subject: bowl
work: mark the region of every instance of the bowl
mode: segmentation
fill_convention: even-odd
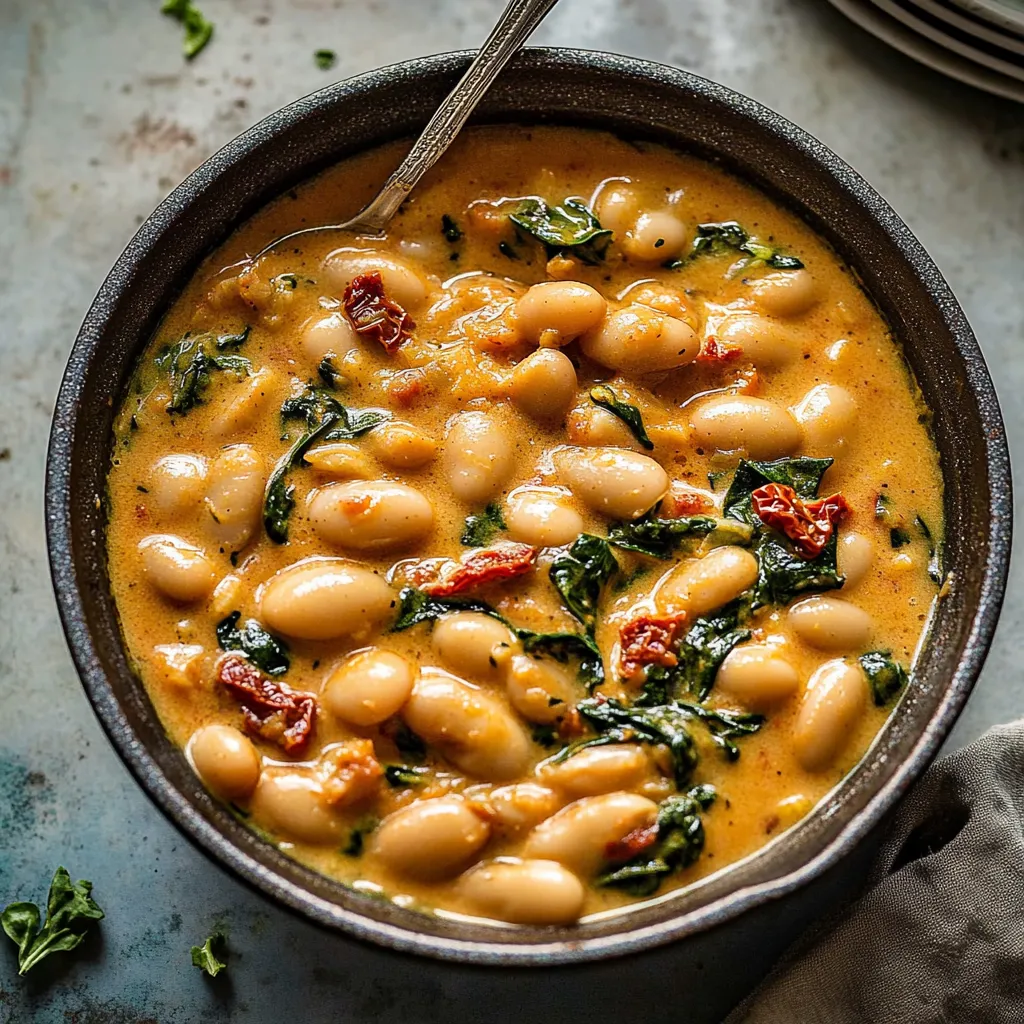
[[[450,960],[511,966],[585,961],[636,952],[708,929],[804,885],[851,851],[923,771],[946,737],[978,676],[996,625],[1007,573],[1012,511],[1007,446],[994,388],[970,326],[938,270],[903,222],[855,172],[816,140],[765,107],[718,85],[670,67],[603,53],[529,48],[513,61],[476,111],[475,122],[554,123],[607,129],[632,140],[654,140],[709,159],[749,180],[812,225],[852,267],[900,340],[933,415],[945,486],[946,567],[953,575],[948,595],[935,612],[904,699],[861,762],[812,814],[758,853],[694,886],[620,914],[565,928],[506,928],[424,915],[360,895],[306,868],[257,837],[208,794],[164,730],[125,653],[107,576],[104,498],[114,413],[136,362],[163,314],[202,259],[248,216],[286,189],[345,156],[383,142],[416,134],[471,60],[468,53],[444,54],[376,70],[314,93],[269,116],[214,155],[173,192],[143,224],[104,282],[74,344],[56,404],[48,454],[46,512],[51,571],[68,644],[92,705],[116,750],[150,797],[195,844],[244,881],[316,922],[387,947]]]

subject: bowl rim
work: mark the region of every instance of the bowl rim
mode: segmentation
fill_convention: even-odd
[[[979,675],[995,630],[1007,580],[1012,522],[1012,500],[1008,447],[993,383],[972,330],[939,270],[906,225],[872,187],[823,143],[765,106],[726,87],[666,64],[599,51],[549,47],[526,47],[514,60],[546,71],[567,67],[636,78],[695,94],[773,132],[824,171],[840,189],[857,197],[859,215],[870,216],[918,277],[943,316],[965,362],[984,431],[989,478],[988,553],[979,598],[962,654],[940,701],[907,757],[817,855],[775,878],[732,891],[708,904],[645,927],[630,927],[628,914],[622,915],[623,929],[611,935],[528,945],[497,941],[453,940],[415,932],[346,909],[282,877],[244,851],[203,818],[166,776],[146,747],[135,737],[98,659],[82,597],[72,571],[71,491],[75,412],[84,391],[85,369],[102,353],[102,328],[129,288],[133,267],[171,231],[179,211],[255,148],[321,106],[345,97],[367,96],[403,77],[410,83],[421,74],[460,70],[476,51],[451,51],[377,68],[317,90],[269,114],[210,156],[162,201],[134,235],[100,287],[73,345],[55,404],[47,455],[45,513],[50,570],[63,629],[80,680],[109,740],[136,781],[171,822],[202,852],[259,892],[316,923],[401,952],[423,954],[438,959],[486,965],[533,966],[583,962],[639,952],[715,927],[762,903],[782,897],[826,872],[859,843],[927,767],[955,722]]]

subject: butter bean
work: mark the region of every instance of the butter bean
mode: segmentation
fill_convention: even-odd
[[[205,460],[197,455],[172,454],[159,458],[149,476],[147,502],[157,514],[170,517],[179,516],[194,510],[201,505],[207,469]]]
[[[430,500],[415,488],[395,482],[381,481],[353,481],[325,486],[316,492],[309,504],[310,521],[322,538],[338,546],[363,551],[400,548],[426,536],[433,527],[434,513]]]
[[[800,354],[800,346],[793,333],[774,320],[754,313],[736,313],[728,316],[721,321],[714,333],[718,341],[741,348],[744,356],[759,367],[776,368],[789,364]]]
[[[482,412],[464,412],[455,417],[448,431],[443,454],[445,472],[452,492],[461,501],[472,504],[483,504],[495,496],[510,476],[514,467],[514,453],[507,434],[492,415]]]
[[[612,448],[566,448],[556,451],[554,461],[559,474],[581,501],[595,511],[614,519],[635,519],[652,507],[668,492],[669,480],[667,473],[653,458],[630,451]]]
[[[540,724],[550,724],[566,714],[577,695],[577,685],[573,676],[563,667],[549,659],[540,660],[520,653],[512,657],[507,671],[506,688],[511,706],[527,721]]]
[[[142,558],[143,570],[147,581],[164,596],[176,602],[189,603],[203,599],[210,594],[216,581],[216,575],[210,561],[202,550],[173,535],[151,535],[140,542],[138,547]]]
[[[850,439],[856,429],[857,403],[851,392],[839,385],[831,384],[821,384],[811,389],[805,397],[792,409],[792,413],[803,429],[805,448],[813,452],[831,452]]]
[[[253,446],[239,443],[223,450],[214,461],[208,474],[206,494],[206,507],[209,513],[208,531],[221,547],[230,552],[241,550],[260,527],[262,505],[267,476],[266,463]]]
[[[751,283],[750,287],[756,303],[768,314],[781,317],[795,317],[803,314],[819,301],[819,290],[810,273],[804,269],[769,274]]]
[[[551,348],[542,348],[533,352],[517,364],[512,374],[509,394],[516,407],[533,419],[543,422],[559,420],[564,417],[576,395],[578,384],[576,372],[571,360],[561,351]]]
[[[839,572],[845,579],[843,590],[847,592],[858,585],[867,575],[875,556],[874,544],[870,538],[857,532],[843,530],[840,536],[837,547],[837,560]]]
[[[200,728],[192,736],[187,750],[195,769],[207,787],[218,796],[228,801],[249,799],[260,778],[261,760],[252,742],[236,728],[221,724],[212,724]]]
[[[566,495],[557,488],[519,488],[509,496],[505,514],[509,536],[517,541],[539,547],[556,547],[570,543],[583,532],[584,523],[581,516],[568,504]]]
[[[376,428],[367,435],[367,443],[378,459],[386,465],[398,469],[418,469],[426,465],[434,459],[438,447],[435,439],[428,434],[410,424],[397,421],[391,421]]]
[[[545,344],[552,340],[559,345],[563,345],[600,322],[607,308],[607,301],[596,289],[584,283],[573,281],[548,281],[531,286],[515,305],[520,331],[525,339],[537,343],[544,336]]]
[[[458,886],[461,895],[481,916],[518,924],[541,925],[569,924],[576,920],[582,911],[585,895],[584,887],[576,876],[554,861],[502,859],[482,863],[465,874],[459,881]]]
[[[611,744],[585,749],[558,764],[544,766],[539,772],[539,780],[572,798],[595,796],[622,790],[632,790],[641,784],[648,773],[650,764],[646,754],[639,746],[631,744]]]
[[[328,676],[322,691],[323,706],[332,714],[346,723],[360,727],[376,725],[399,712],[412,692],[417,673],[415,666],[407,659],[396,653],[378,648],[372,648],[349,656]]]
[[[758,576],[758,562],[748,550],[735,546],[727,545],[711,550],[703,558],[690,560],[675,568],[657,590],[657,603],[669,611],[686,611],[692,618],[704,615],[727,604],[753,585]]]
[[[792,733],[793,749],[801,765],[809,771],[820,771],[830,766],[848,742],[852,729],[867,706],[868,690],[866,678],[860,667],[841,660],[825,662],[812,675],[808,682]]]
[[[788,623],[802,640],[810,646],[827,651],[852,651],[863,647],[869,638],[873,625],[871,616],[860,608],[840,598],[829,596],[813,596],[800,601],[789,608],[787,615]]]
[[[733,649],[721,664],[715,680],[716,687],[753,709],[765,708],[786,699],[796,692],[799,686],[799,678],[795,668],[772,645],[748,644]]]
[[[801,444],[802,434],[799,424],[785,408],[763,399],[743,396],[721,396],[701,403],[691,414],[691,425],[695,440],[707,447],[725,452],[743,450],[754,459],[772,459],[792,453]]]
[[[254,793],[250,806],[253,814],[258,820],[291,839],[317,845],[337,844],[343,833],[343,822],[326,801],[320,781],[310,773],[299,769],[267,769],[263,773]]]
[[[478,612],[458,612],[445,616],[435,625],[431,638],[433,649],[445,664],[460,673],[475,679],[492,680],[500,678],[506,670],[513,653],[519,646],[519,642],[505,625],[490,615]]]
[[[612,369],[641,374],[677,369],[693,361],[699,352],[701,341],[688,323],[641,304],[631,304],[617,311],[609,312],[600,324],[580,336],[579,345],[584,354],[594,361]]]
[[[349,352],[359,347],[359,338],[347,317],[342,312],[338,311],[309,320],[301,329],[300,342],[303,350],[309,361],[318,365],[325,357],[332,355],[339,359]]]
[[[340,297],[355,276],[376,272],[380,274],[386,295],[407,310],[417,309],[426,300],[429,289],[429,281],[402,258],[381,251],[343,248],[329,253],[323,264],[324,282]]]

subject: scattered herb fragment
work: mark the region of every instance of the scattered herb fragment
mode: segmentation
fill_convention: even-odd
[[[214,27],[190,0],[164,0],[161,9],[162,13],[173,18],[184,27],[183,51],[185,58],[190,61],[195,58],[209,42],[213,35]]]
[[[248,619],[243,628],[237,628],[242,614],[237,610],[232,612],[217,624],[215,628],[219,646],[226,651],[236,651],[243,654],[265,673],[272,676],[281,675],[287,672],[290,666],[287,644],[266,631],[256,619]]]
[[[648,450],[653,450],[654,445],[646,431],[639,408],[620,399],[612,388],[606,385],[598,385],[591,389],[590,394],[591,401],[598,406],[607,410],[622,420],[642,447]]]
[[[909,531],[902,527],[893,527],[889,529],[890,544],[893,549],[898,549],[911,543],[911,537]]]
[[[341,850],[342,854],[349,857],[359,857],[364,852],[365,844],[365,838],[375,830],[380,823],[376,817],[368,816],[361,819],[350,831],[346,843]]]
[[[777,248],[753,239],[741,225],[734,221],[700,224],[691,248],[690,259],[703,254],[734,250],[745,255],[744,267],[764,265],[773,269],[788,270],[802,269],[804,265],[797,257],[782,254]]]
[[[442,233],[446,240],[451,243],[457,242],[463,237],[463,233],[458,224],[449,214],[443,214],[441,220],[441,227]]]
[[[915,518],[914,522],[926,543],[929,557],[928,570],[929,576],[934,583],[941,584],[943,579],[941,564],[941,551],[940,546],[935,540],[931,530],[922,516],[918,514]]]
[[[225,939],[220,933],[215,933],[206,939],[203,946],[191,946],[191,960],[192,966],[199,968],[211,977],[216,977],[228,965],[218,957],[224,955]]]
[[[569,611],[587,627],[588,631],[593,632],[595,626],[598,601],[603,587],[620,568],[607,540],[588,534],[581,534],[570,548],[567,554],[560,555],[551,564],[549,575]]]
[[[519,260],[521,257],[511,244],[503,240],[498,243],[499,253],[510,260]]]
[[[861,656],[858,660],[868,679],[875,704],[879,706],[885,706],[902,692],[908,681],[907,672],[899,662],[895,661],[889,651],[872,651]]]
[[[156,367],[167,375],[172,396],[165,410],[171,414],[185,414],[202,402],[214,371],[231,372],[240,378],[246,376],[252,368],[249,360],[233,353],[248,338],[249,330],[247,326],[241,334],[216,336],[211,334],[191,335],[187,333],[176,342],[161,349],[154,360]]]
[[[335,365],[332,357],[328,355],[323,357],[318,366],[318,376],[325,386],[334,391],[340,390],[345,385],[346,380],[341,372]]]
[[[482,547],[491,542],[498,533],[507,529],[501,507],[496,502],[487,505],[483,512],[469,515],[465,521],[465,526],[460,538],[461,544],[471,547]]]
[[[572,254],[588,265],[594,265],[602,262],[613,235],[611,230],[603,228],[594,214],[580,199],[568,198],[560,205],[549,206],[543,199],[532,197],[523,200],[515,211],[510,214],[510,219],[517,228],[543,243],[549,257],[562,253]]]
[[[336,54],[333,50],[327,49],[317,49],[314,53],[314,60],[317,67],[321,70],[328,70],[334,66],[336,62]]]
[[[19,975],[23,975],[52,953],[72,951],[82,942],[92,922],[104,918],[104,913],[91,897],[92,883],[84,879],[72,884],[68,871],[62,866],[57,868],[49,887],[45,922],[41,923],[40,909],[34,904],[27,902],[13,902],[6,906],[0,915],[0,923],[8,936],[18,947]]]
[[[390,764],[384,766],[384,776],[387,783],[394,788],[398,788],[422,785],[426,783],[429,770],[400,764]]]

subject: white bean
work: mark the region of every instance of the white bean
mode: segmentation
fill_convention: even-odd
[[[483,916],[516,924],[543,925],[571,924],[582,912],[585,896],[584,887],[577,877],[555,861],[504,859],[482,863],[465,874],[458,882],[459,893],[475,911]]]
[[[639,203],[634,191],[626,182],[611,180],[602,186],[595,200],[594,208],[602,227],[613,231],[617,239],[621,240],[635,221],[639,211]]]
[[[659,605],[672,612],[684,611],[693,617],[704,615],[727,604],[753,585],[758,576],[758,561],[748,550],[735,546],[727,545],[710,550],[704,557],[685,562],[670,572],[658,589],[657,598]]]
[[[808,311],[819,299],[819,290],[812,277],[806,269],[770,273],[751,283],[750,287],[756,303],[768,314],[781,317],[797,317]]]
[[[332,714],[346,723],[361,727],[376,725],[399,712],[412,692],[417,674],[416,667],[407,659],[397,653],[377,648],[372,648],[351,655],[331,672],[324,684],[322,694],[323,706]]]
[[[606,848],[635,829],[650,825],[657,817],[657,803],[633,793],[617,792],[577,800],[538,825],[527,838],[522,848],[523,857],[556,861],[582,877],[592,877],[604,863]]]
[[[591,404],[574,410],[570,415],[566,425],[567,436],[571,443],[586,447],[618,447],[636,450],[640,447],[637,440],[623,420],[608,410]]]
[[[532,745],[522,727],[497,699],[474,685],[437,670],[423,670],[401,715],[411,729],[428,743],[438,746],[446,758],[467,774],[486,780],[502,781],[522,775],[531,756]]]
[[[727,316],[718,326],[714,334],[718,341],[741,348],[744,356],[759,367],[776,368],[792,362],[800,353],[800,345],[789,331],[776,321],[760,315],[751,313],[739,313]]]
[[[696,442],[723,452],[744,450],[754,459],[770,459],[790,454],[800,445],[802,436],[800,427],[788,410],[767,400],[743,396],[720,396],[701,403],[691,415],[691,424]]]
[[[783,701],[797,691],[800,681],[795,668],[771,645],[750,644],[734,648],[722,662],[715,680],[716,687],[739,700],[748,707],[758,709]]]
[[[552,789],[532,782],[523,782],[492,789],[487,796],[486,803],[493,815],[496,826],[503,832],[514,833],[530,828],[551,815],[558,809],[562,802]]]
[[[578,345],[587,357],[609,368],[642,374],[676,369],[693,361],[699,352],[700,342],[692,327],[685,322],[644,305],[634,303],[614,312],[609,312],[598,326],[581,335]]]
[[[376,272],[380,274],[386,295],[405,309],[410,311],[423,304],[428,294],[428,281],[404,260],[391,254],[379,251],[343,248],[334,251],[325,258],[323,268],[325,282],[339,297],[355,276]]]
[[[308,451],[303,458],[305,462],[319,472],[342,479],[365,479],[375,474],[370,461],[356,444],[344,442],[332,442],[316,446]]]
[[[302,348],[311,363],[319,364],[325,357],[332,355],[339,359],[349,352],[359,347],[358,335],[345,315],[340,312],[333,312],[323,316],[315,317],[302,326],[300,336]]]
[[[255,818],[291,839],[313,844],[323,845],[336,843],[341,837],[343,828],[341,820],[327,803],[320,781],[310,773],[291,769],[267,769],[263,773],[253,795],[250,807]]]
[[[237,729],[223,724],[212,724],[200,728],[190,737],[188,752],[195,769],[207,787],[224,800],[245,800],[252,794],[259,780],[261,768],[261,759],[251,741]]]
[[[152,535],[143,539],[138,546],[146,579],[164,596],[178,602],[189,603],[205,598],[210,594],[217,579],[211,562],[202,550],[173,535]]]
[[[206,506],[211,518],[207,529],[221,547],[231,552],[241,550],[260,526],[262,505],[267,476],[266,466],[262,456],[251,445],[239,444],[225,449],[214,461],[208,474],[206,496]]]
[[[154,466],[149,478],[147,503],[159,514],[167,516],[177,516],[195,509],[201,504],[206,474],[206,461],[199,456],[172,454],[160,458]]]
[[[439,657],[454,670],[476,679],[490,680],[501,678],[513,653],[519,646],[517,639],[505,625],[492,616],[478,612],[457,612],[445,616],[436,624],[432,636],[432,645]]]
[[[489,839],[490,827],[464,800],[454,795],[417,801],[388,816],[374,833],[371,842],[372,853],[391,869],[399,874],[425,881],[455,876],[474,859]]]
[[[664,468],[652,458],[626,450],[610,448],[565,448],[555,452],[554,459],[557,470],[578,498],[594,511],[615,519],[635,519],[653,507],[668,491],[670,481]]]
[[[322,538],[338,546],[363,551],[389,549],[405,546],[426,536],[433,527],[434,513],[430,500],[415,488],[391,481],[353,481],[328,485],[318,490],[309,503],[309,519]]]
[[[828,651],[852,650],[863,647],[871,633],[873,624],[870,614],[858,607],[840,598],[829,596],[812,596],[800,601],[789,608],[787,615],[789,625],[806,644],[818,649]]]
[[[838,572],[845,578],[844,591],[849,591],[865,578],[875,557],[874,543],[868,536],[852,531],[844,531],[839,539],[837,547]]]
[[[209,429],[211,434],[221,439],[242,433],[251,433],[253,426],[274,398],[280,381],[279,375],[269,367],[263,367],[244,379],[228,394],[214,413]]]
[[[829,451],[841,445],[851,437],[856,427],[857,403],[851,392],[841,386],[833,384],[820,384],[810,390],[806,396],[790,410],[803,429],[805,448],[811,451]]]
[[[569,671],[550,659],[541,660],[520,654],[512,657],[506,680],[507,693],[512,707],[523,717],[532,723],[549,724],[561,718],[571,707],[576,694],[577,686],[574,678]]]
[[[658,281],[642,280],[633,284],[618,296],[620,301],[647,306],[695,326],[692,308],[683,289]]]
[[[630,256],[637,260],[652,262],[662,262],[677,255],[688,242],[686,228],[680,219],[667,211],[653,211],[640,214],[624,242],[624,247]]]
[[[585,749],[558,764],[543,766],[538,775],[542,781],[572,798],[601,795],[620,790],[633,790],[643,782],[648,773],[650,765],[647,755],[640,746],[633,744],[611,744]]]
[[[851,731],[867,705],[868,689],[864,673],[859,666],[840,660],[834,660],[822,664],[809,679],[792,733],[793,749],[801,765],[809,771],[819,771],[829,766],[848,742]]]
[[[584,283],[572,281],[548,281],[531,286],[515,305],[521,334],[527,340],[537,344],[543,336],[545,344],[551,343],[563,345],[600,322],[607,308],[607,301],[596,289]]]
[[[371,571],[339,559],[315,559],[296,563],[277,572],[264,587],[260,604],[262,619],[271,630],[299,639],[326,640],[344,637],[362,638],[377,630],[392,613],[395,603],[395,594],[383,578]]]
[[[566,494],[558,488],[519,488],[510,494],[504,515],[511,539],[538,547],[556,547],[570,543],[583,532],[583,520],[579,513],[568,504]]]
[[[367,435],[367,443],[377,458],[387,466],[400,469],[418,469],[432,461],[437,452],[437,441],[430,435],[410,424],[397,421],[391,421],[376,428]]]
[[[514,453],[508,434],[493,417],[483,412],[463,412],[455,417],[448,431],[443,454],[444,466],[449,485],[458,500],[472,504],[482,504],[494,497],[512,473],[514,466]]]
[[[563,419],[575,397],[578,386],[576,371],[570,359],[561,351],[551,348],[542,348],[533,352],[518,363],[513,371],[508,393],[516,407],[533,419],[543,422]]]

